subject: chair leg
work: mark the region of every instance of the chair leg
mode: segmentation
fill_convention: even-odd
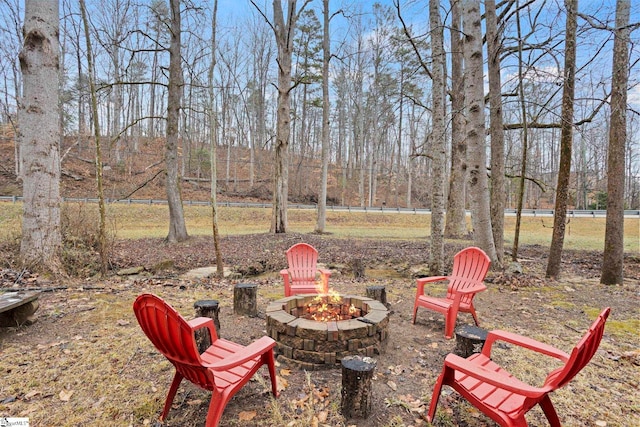
[[[457,311],[450,309],[445,313],[445,338],[450,340],[453,336],[453,334],[456,322],[457,316]]]
[[[416,304],[414,304],[413,313],[413,317],[412,324],[415,324],[416,322],[417,313],[418,305]]]
[[[427,415],[427,421],[431,423],[434,421],[438,402],[440,395],[443,382],[444,374],[445,367],[442,372],[438,377],[434,388],[428,414]]]
[[[555,409],[548,394],[540,401],[540,406],[541,406],[545,415],[549,422],[551,427],[559,427],[561,426],[559,418]]]
[[[480,326],[476,311],[475,310],[475,309],[472,304],[472,306],[469,308],[471,309],[471,313],[474,319],[476,326]]]
[[[263,356],[268,367],[271,382],[272,390],[272,394],[277,398],[279,394],[277,387],[277,378],[275,368],[275,359],[274,354],[272,349],[264,355]]]
[[[211,399],[207,415],[205,427],[217,427],[219,423],[227,403],[230,398],[214,390],[211,395]]]
[[[168,393],[166,399],[164,407],[160,419],[164,421],[171,407],[172,403],[174,399],[179,386],[183,378],[183,377],[180,373],[176,371]]]

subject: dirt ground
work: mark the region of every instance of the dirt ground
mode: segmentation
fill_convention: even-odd
[[[373,384],[373,412],[367,420],[345,419],[340,415],[341,369],[308,372],[278,363],[279,399],[271,399],[265,369],[235,396],[225,410],[220,426],[423,426],[433,387],[445,356],[454,349],[456,341],[443,338],[444,321],[440,314],[419,309],[417,324],[411,324],[416,275],[425,269],[429,242],[345,240],[328,236],[259,234],[224,238],[225,265],[242,274],[236,279],[186,278],[185,271],[214,264],[210,238],[194,238],[177,246],[166,246],[160,239],[116,242],[111,260],[114,271],[143,266],[136,275],[114,275],[104,279],[73,279],[52,281],[7,269],[2,270],[2,289],[41,289],[38,319],[34,325],[0,329],[0,416],[29,417],[32,426],[120,426],[161,425],[157,420],[174,371],[143,335],[130,308],[136,296],[147,291],[161,296],[187,318],[194,317],[193,303],[199,299],[217,299],[220,303],[220,336],[245,345],[266,333],[264,311],[268,303],[284,296],[278,270],[286,265],[283,251],[297,241],[306,241],[319,249],[320,261],[333,271],[329,285],[339,292],[364,295],[367,285],[385,285],[390,309],[389,339],[384,352],[375,356],[377,363]],[[490,272],[486,281],[489,289],[477,296],[476,305],[482,326],[487,329],[505,329],[543,341],[569,352],[604,306],[613,308],[600,349],[590,364],[567,386],[551,396],[564,426],[615,426],[640,425],[639,363],[640,258],[635,253],[625,259],[625,286],[603,286],[598,283],[601,254],[588,252],[565,252],[560,280],[545,280],[546,248],[525,246],[520,253],[521,273]],[[210,395],[185,382],[179,389],[165,426],[204,426]],[[551,368],[547,357],[523,354],[511,345],[500,345],[494,358],[522,379],[540,385]],[[438,426],[486,426],[494,423],[445,386],[438,408]],[[233,314],[233,286],[240,282],[258,283],[258,318],[243,317]],[[537,407],[527,417],[531,426],[548,425]],[[365,265],[365,279],[355,280],[351,269],[355,259]],[[454,253],[470,242],[447,245],[446,259],[451,260]],[[471,315],[459,314],[458,325],[472,322]],[[430,286],[429,293],[442,294],[445,285]]]

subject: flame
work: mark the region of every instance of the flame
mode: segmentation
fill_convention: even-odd
[[[332,321],[341,319],[341,306],[339,306],[343,300],[342,296],[336,291],[330,288],[328,294],[317,295],[307,307],[307,312],[312,320],[324,322]],[[348,309],[348,315],[353,315],[357,312],[357,308],[351,303]],[[315,311],[312,313],[311,307],[313,307]]]

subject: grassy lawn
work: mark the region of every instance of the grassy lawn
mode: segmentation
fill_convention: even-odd
[[[326,231],[338,237],[350,238],[405,239],[424,238],[430,235],[430,216],[421,214],[342,212],[327,211]],[[119,239],[134,239],[146,237],[165,237],[168,231],[168,207],[161,205],[132,205],[115,204],[107,206],[108,226]],[[222,235],[236,235],[269,232],[271,210],[267,208],[250,208],[220,207],[218,213],[219,229]],[[602,250],[604,245],[605,227],[605,218],[571,218],[566,226],[564,249]],[[544,217],[522,217],[520,243],[524,245],[550,246],[554,218]],[[212,231],[210,207],[198,206],[185,206],[185,216],[189,235],[210,235]],[[3,203],[0,212],[0,239],[12,239],[19,235],[22,204]],[[290,209],[288,214],[290,232],[313,233],[316,221],[316,212],[312,210],[300,210]],[[625,252],[640,253],[640,218],[626,218],[625,223]],[[97,206],[93,204],[73,204],[64,207],[70,216],[85,215],[97,216]],[[505,241],[507,248],[512,244],[515,226],[515,217],[505,217]]]

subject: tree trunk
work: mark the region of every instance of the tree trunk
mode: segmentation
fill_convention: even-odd
[[[444,71],[445,57],[443,45],[443,29],[439,12],[439,0],[429,0],[429,7],[431,43],[433,60],[432,75],[432,103],[433,113],[432,148],[431,152],[432,156],[431,205],[431,223],[430,268],[430,274],[434,276],[443,274],[444,266],[444,189],[445,175],[444,171],[446,138],[445,125],[445,114],[446,110],[444,100]]]
[[[59,4],[57,0],[26,0],[25,5],[24,34],[24,45],[19,55],[20,65],[23,76],[23,96],[18,108],[19,119],[18,138],[20,146],[20,159],[23,182],[23,195],[24,199],[20,255],[22,263],[27,267],[57,273],[61,270],[59,254],[62,244],[60,224],[60,161],[59,144],[60,136],[58,84],[59,62]]]
[[[495,0],[485,0],[486,29],[486,35],[488,55],[488,70],[490,114],[491,160],[491,219],[494,242],[498,261],[502,264],[504,253],[504,220],[505,198],[505,171],[504,148],[504,136],[502,108],[500,64],[501,44],[501,34],[497,29],[497,20]]]
[[[624,238],[624,204],[625,172],[625,148],[627,136],[626,126],[627,87],[629,72],[629,58],[630,30],[629,26],[630,0],[617,0],[616,25],[614,43],[611,100],[611,118],[608,153],[607,214],[604,251],[600,283],[605,284],[623,284]]]
[[[560,159],[556,192],[553,233],[546,273],[546,277],[556,278],[559,276],[565,230],[567,203],[571,170],[572,143],[573,137],[574,96],[575,86],[576,46],[577,10],[578,0],[564,0],[567,13],[566,23],[564,72],[565,78],[563,90]]]
[[[320,190],[318,201],[317,221],[315,232],[322,233],[325,231],[326,217],[326,205],[329,157],[330,133],[330,124],[329,119],[330,111],[329,88],[329,62],[331,56],[329,38],[329,0],[323,0],[323,52],[322,75],[322,95],[323,99],[322,112],[322,136],[321,160],[322,164]]]
[[[465,204],[466,200],[467,162],[467,146],[465,138],[465,132],[466,120],[464,114],[464,77],[462,71],[463,55],[460,23],[461,21],[460,0],[452,1],[451,43],[451,71],[452,89],[450,94],[452,115],[451,132],[451,165],[445,227],[445,236],[449,238],[461,238],[467,234],[466,215]]]
[[[181,106],[181,92],[183,84],[181,61],[181,23],[180,0],[170,0],[171,16],[171,29],[170,56],[167,111],[167,128],[165,157],[166,167],[166,188],[169,211],[169,231],[166,240],[170,242],[179,242],[188,239],[182,203],[179,174],[178,151],[179,117]]]
[[[490,200],[486,164],[485,117],[484,111],[483,66],[481,20],[479,2],[471,1],[463,1],[463,29],[465,36],[463,49],[465,65],[465,95],[467,116],[468,120],[466,130],[469,160],[469,189],[471,197],[474,242],[489,256],[493,263],[499,264],[496,254],[491,225],[490,210]]]
[[[288,190],[289,143],[291,130],[290,125],[290,108],[291,72],[294,32],[297,17],[296,10],[296,0],[288,0],[287,22],[284,18],[281,1],[273,0],[274,22],[273,28],[277,46],[278,80],[277,91],[278,91],[276,120],[275,165],[272,218],[270,232],[275,233],[286,233],[288,224],[287,214]]]
[[[211,49],[212,58],[208,72],[209,93],[210,111],[209,109],[210,121],[210,152],[211,174],[211,190],[212,222],[212,230],[216,263],[216,275],[220,280],[224,275],[224,268],[220,246],[217,217],[217,117],[214,108],[215,93],[214,88],[214,73],[216,62],[217,48],[216,44],[217,14],[218,0],[213,0],[212,30]]]
[[[84,29],[87,54],[88,75],[94,136],[95,152],[96,179],[99,208],[99,231],[98,240],[101,265],[101,274],[105,276],[108,269],[108,260],[106,236],[106,211],[103,184],[103,169],[102,154],[101,135],[99,121],[97,93],[95,83],[95,73],[91,41],[85,1],[79,0]]]

